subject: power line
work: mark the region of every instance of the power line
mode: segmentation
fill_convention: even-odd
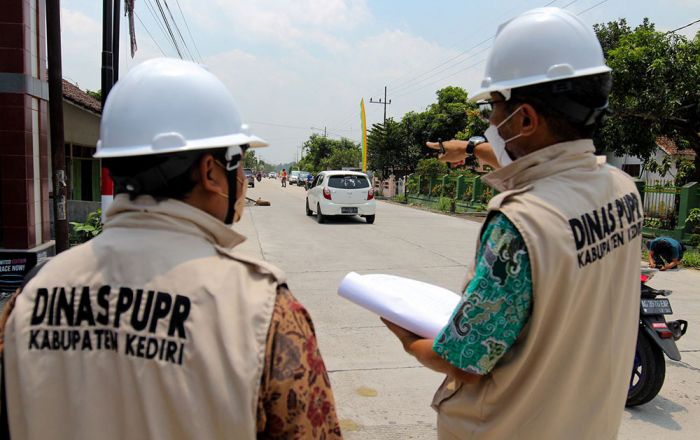
[[[146,26],[141,19],[138,14],[134,11],[134,13],[138,20],[141,24],[144,29],[163,55],[166,56],[165,52],[164,52]]]
[[[495,34],[485,40],[480,42],[461,53],[441,63],[437,66],[405,82],[398,88],[404,90],[394,97],[406,96],[416,92],[430,85],[438,83],[477,66],[485,61],[485,58],[464,68],[429,83],[424,84],[418,87],[414,87],[424,81],[447,71],[489,49],[493,46],[490,45],[476,53],[472,54],[468,57],[451,65],[428,77],[417,80],[419,78],[436,70],[437,69],[466,54],[477,47],[495,38]],[[581,15],[591,10],[597,8],[610,0],[603,0],[575,15]],[[353,111],[352,115],[345,119],[338,125],[342,125],[356,117]],[[572,0],[561,8],[565,9],[581,0]],[[545,4],[544,7],[549,6],[558,0],[553,0]]]
[[[474,45],[454,56],[442,62],[436,66],[412,78],[401,82],[397,85],[390,83],[395,93],[403,89],[404,92],[421,82],[427,79],[431,78],[473,58],[480,53],[490,48],[490,46],[483,50],[451,65],[434,74],[424,78],[423,77],[459,58],[467,54],[471,51],[495,38],[495,34],[488,38]],[[343,120],[337,125],[344,125],[346,122],[356,117],[354,113]],[[566,8],[579,1],[580,0],[573,0],[562,8]],[[558,0],[552,0],[542,6],[545,7],[550,6]],[[518,8],[512,8],[507,11],[510,12]],[[424,88],[422,86],[414,90],[415,91]],[[405,96],[411,92],[400,95]],[[452,74],[447,77],[455,76]]]
[[[188,33],[193,43],[196,52],[200,60],[200,62],[203,62],[203,59],[199,50],[196,42],[191,33],[188,23],[182,10],[179,3],[179,0],[176,0],[176,3],[186,27]]]
[[[411,85],[400,92],[402,96],[403,95],[410,94],[412,89],[417,85],[426,80],[427,80],[456,67],[460,64],[475,58],[482,53],[490,49],[493,46],[488,46],[473,54],[456,64],[451,65],[446,68],[439,71],[430,76],[423,79]],[[464,70],[461,70],[454,73],[444,77],[438,80],[438,81],[454,76],[454,74]],[[418,90],[423,88],[423,86],[419,86],[413,90]],[[429,84],[435,83],[434,81]]]
[[[151,0],[146,0],[145,2],[146,6],[150,13],[152,18],[159,28],[162,34],[166,40],[170,45],[174,47],[168,37],[167,32],[162,22],[158,17],[155,11],[155,7],[152,5]]]
[[[397,97],[405,96],[409,95],[427,87],[438,83],[454,76],[458,74],[469,70],[485,62],[487,58],[484,58],[468,66],[453,73],[446,77],[440,78],[436,81],[429,83],[399,95]]]
[[[284,124],[269,122],[264,121],[260,121],[248,120],[247,122],[252,124],[256,124],[272,126],[284,128],[296,129],[307,130],[313,129],[313,127],[307,126],[299,126]],[[354,130],[333,129],[336,131],[352,131]]]
[[[178,54],[179,58],[183,59],[182,53],[180,49],[171,27],[164,10],[159,0],[154,0],[157,7],[160,12],[163,22],[167,30],[167,34],[169,35],[172,42]]]
[[[484,59],[473,64],[465,68],[455,72],[447,76],[439,78],[438,80],[413,89],[411,88],[426,79],[421,80],[406,88],[403,92],[395,96],[399,97],[408,95],[424,88],[429,85],[437,83],[476,66],[484,62],[486,60]],[[493,46],[488,46],[480,51],[471,55],[471,56],[464,60],[450,66],[431,76],[431,78],[442,72],[449,70],[459,64],[491,48]],[[603,0],[588,8],[576,14],[576,15],[580,15],[600,6],[610,0]],[[561,8],[563,9],[567,8],[580,0],[572,0]],[[495,34],[488,40],[495,38]],[[546,5],[550,5],[554,2],[551,2]]]
[[[610,0],[604,0],[600,2],[578,13],[577,15],[581,15],[609,1]]]
[[[494,39],[496,35],[496,33],[488,38],[468,48],[457,55],[452,57],[420,75],[417,76],[399,85],[392,87],[395,92],[399,89],[410,87],[415,84],[407,84],[415,81],[419,82],[423,80],[416,81],[420,77],[430,73],[454,60],[463,56],[482,45]],[[440,71],[443,72],[474,57],[476,55],[474,54],[464,60],[462,60]],[[580,0],[573,0],[561,8],[565,9]],[[558,0],[552,0],[544,5],[543,7],[550,6]],[[435,77],[435,74],[430,76],[431,77]],[[484,52],[482,51],[478,53]]]
[[[684,29],[693,25],[697,23],[700,23],[700,19],[698,19],[688,24],[675,29],[667,32],[667,34],[672,33],[674,33],[680,30]]]
[[[186,50],[189,55],[191,60],[194,61],[194,58],[186,42],[183,37],[178,25],[174,17],[168,4],[167,0],[162,0],[172,21],[172,25],[173,25],[180,39],[184,45]]]

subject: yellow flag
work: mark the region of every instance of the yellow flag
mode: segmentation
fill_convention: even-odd
[[[364,101],[362,97],[361,102],[361,119],[362,141],[362,171],[365,172],[367,171],[367,147],[366,124],[366,119]]]

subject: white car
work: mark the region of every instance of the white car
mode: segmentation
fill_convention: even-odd
[[[307,192],[306,203],[306,215],[311,216],[315,211],[318,223],[323,223],[327,216],[342,215],[342,216],[359,215],[365,218],[367,223],[371,224],[375,222],[376,203],[374,199],[373,188],[366,174],[352,171],[323,171],[316,176]]]
[[[288,179],[288,183],[292,184],[296,184],[298,180],[300,173],[300,171],[291,171],[291,172]]]

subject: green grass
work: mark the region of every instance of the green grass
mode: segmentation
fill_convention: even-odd
[[[696,250],[687,250],[684,255],[682,261],[682,266],[698,269],[700,269],[700,251]]]

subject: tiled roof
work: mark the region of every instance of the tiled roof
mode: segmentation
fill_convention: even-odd
[[[669,138],[665,136],[661,136],[656,139],[657,146],[667,154],[671,156],[685,156],[693,158],[695,157],[696,153],[693,149],[689,149],[679,150],[675,142]]]
[[[63,79],[63,95],[64,99],[95,113],[101,114],[101,103],[97,100],[67,80]]]

